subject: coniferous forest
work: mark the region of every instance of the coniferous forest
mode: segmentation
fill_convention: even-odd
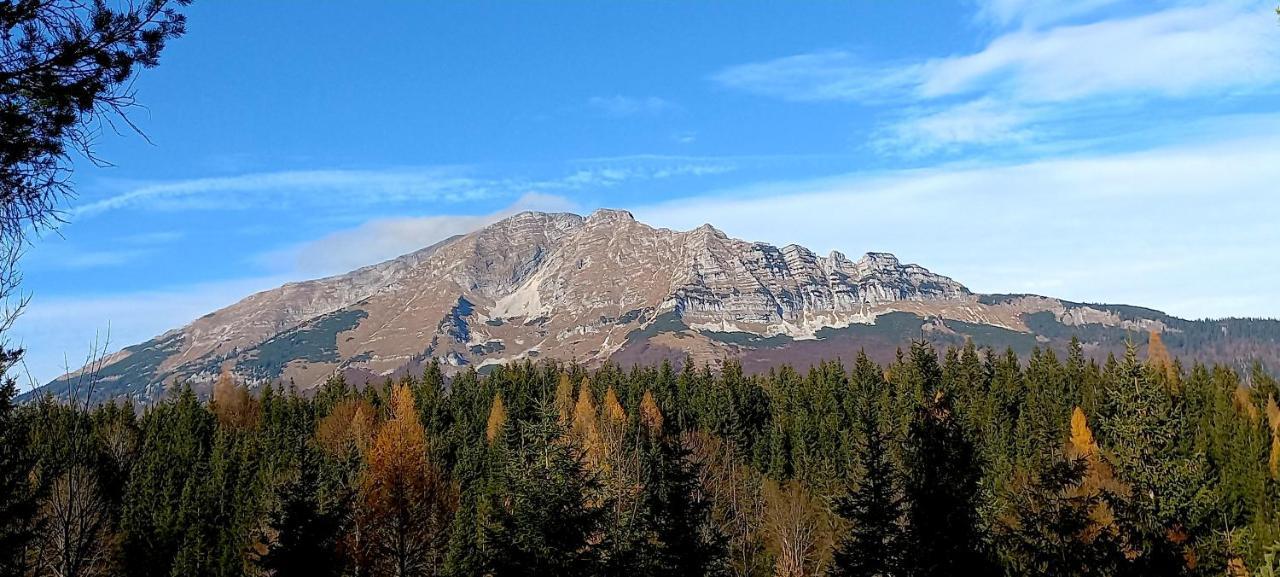
[[[582,367],[545,362],[507,365],[482,376],[472,370],[446,380],[435,363],[418,376],[356,390],[337,377],[307,396],[279,385],[250,390],[224,377],[205,403],[188,387],[145,409],[112,403],[87,409],[49,398],[16,406],[12,381],[0,399],[0,574],[182,576],[628,575],[847,576],[1006,575],[1269,575],[1280,530],[1280,411],[1277,382],[1259,368],[1243,375],[1225,367],[1183,366],[1160,351],[1090,362],[1076,342],[1064,358],[1046,349],[1025,358],[972,346],[939,351],[924,341],[911,343],[886,367],[865,358],[747,376],[731,360],[722,366]]]

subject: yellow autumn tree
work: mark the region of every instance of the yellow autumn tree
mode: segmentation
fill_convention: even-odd
[[[573,414],[574,402],[572,381],[567,373],[561,372],[557,384],[554,400],[554,407],[557,413],[559,421],[562,426],[568,426]]]
[[[1268,396],[1267,402],[1265,408],[1267,422],[1271,435],[1271,440],[1268,463],[1269,472],[1272,478],[1280,481],[1280,409],[1274,397]]]
[[[639,409],[640,421],[643,426],[654,435],[662,435],[664,420],[662,414],[651,391],[647,389],[642,397]]]
[[[1163,343],[1160,333],[1153,330],[1149,332],[1148,355],[1148,364],[1153,369],[1165,375],[1169,380],[1170,384],[1176,384],[1177,372],[1172,357]]]
[[[243,429],[256,426],[259,419],[258,401],[250,394],[248,388],[237,383],[233,377],[229,369],[224,369],[215,383],[212,394],[212,408],[221,426],[230,428]]]
[[[1243,414],[1252,422],[1256,422],[1260,417],[1258,409],[1254,402],[1252,393],[1249,388],[1242,384],[1238,384],[1232,393],[1232,402],[1237,411]]]
[[[486,439],[490,444],[497,438],[506,422],[507,418],[507,413],[500,393],[495,393],[488,416],[486,426]]]
[[[393,389],[389,418],[379,427],[366,455],[367,466],[361,488],[361,524],[367,536],[360,541],[376,575],[437,575],[441,571],[448,539],[448,528],[457,505],[458,493],[448,478],[429,458],[430,450],[424,428],[417,413],[412,393],[407,386],[401,385]]]
[[[1084,459],[1085,471],[1078,484],[1066,491],[1066,496],[1080,498],[1087,503],[1091,503],[1089,514],[1092,524],[1078,537],[1087,542],[1091,542],[1106,532],[1112,533],[1116,531],[1114,514],[1108,501],[1108,495],[1127,496],[1130,490],[1124,483],[1115,478],[1113,469],[1100,453],[1097,446],[1083,410],[1078,406],[1073,409],[1071,420],[1071,436],[1064,453],[1068,459]]]
[[[355,450],[363,454],[367,449],[372,438],[372,434],[376,425],[374,409],[368,402],[362,399],[347,399],[336,405],[329,414],[320,420],[316,427],[315,438],[317,444],[323,451],[332,456],[339,456]]]
[[[1004,511],[999,514],[993,529],[1007,549],[1009,566],[1015,574],[1037,574],[1044,570],[1040,564],[1047,558],[1057,558],[1059,566],[1053,567],[1065,574],[1079,574],[1098,569],[1090,564],[1103,559],[1117,560],[1120,555],[1131,556],[1140,552],[1126,538],[1116,518],[1113,504],[1129,495],[1129,489],[1115,478],[1111,467],[1098,446],[1083,409],[1075,407],[1070,418],[1070,433],[1063,447],[1063,458],[1038,473],[1019,468],[1014,473]]]
[[[625,423],[627,416],[625,411],[613,387],[609,386],[606,391],[602,408],[604,417],[611,423]]]

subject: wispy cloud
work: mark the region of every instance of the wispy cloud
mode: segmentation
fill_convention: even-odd
[[[990,23],[999,27],[1037,27],[1075,18],[1093,13],[1104,7],[1120,3],[1122,0],[1077,0],[1070,2],[1064,2],[1057,0],[980,0],[977,4],[976,20]]]
[[[680,106],[670,101],[656,96],[640,97],[632,97],[619,95],[599,96],[590,98],[587,103],[589,107],[609,117],[622,118],[636,116],[655,116],[679,110]]]
[[[160,245],[175,242],[185,238],[186,234],[184,231],[174,230],[167,231],[158,231],[152,232],[131,234],[120,237],[117,239],[120,243],[135,245]]]
[[[118,250],[81,251],[67,255],[63,258],[52,261],[50,265],[58,268],[75,269],[104,268],[117,267],[135,262],[153,252],[147,249],[126,249]]]
[[[564,197],[529,192],[512,204],[496,212],[480,215],[449,215],[374,219],[353,228],[333,233],[318,239],[258,255],[252,260],[273,270],[285,271],[292,276],[309,278],[341,273],[396,257],[431,245],[454,235],[465,234],[522,211],[533,210],[556,212],[580,210],[578,206]]]
[[[914,109],[905,114],[902,121],[883,127],[873,139],[872,145],[882,152],[905,153],[911,155],[922,155],[942,151],[955,151],[968,146],[1021,143],[1032,139],[1032,133],[1027,127],[1035,115],[1025,108],[1011,107],[1002,102],[985,98],[950,107]]]
[[[261,206],[267,201],[274,203],[296,202],[301,199],[311,202],[331,198],[344,204],[402,202],[416,200],[432,200],[454,202],[471,201],[488,197],[494,194],[486,182],[463,175],[456,169],[393,170],[321,170],[257,173],[226,177],[202,178],[148,185],[75,207],[72,211],[72,218],[84,218],[112,210],[125,208],[172,209],[201,208],[205,209]]]
[[[1121,16],[1100,17],[1098,8],[1119,3],[1112,0],[1092,0],[1080,3],[1044,2],[1033,0],[992,0],[981,4],[978,15],[1006,29],[982,48],[972,53],[902,62],[870,62],[847,51],[814,52],[730,67],[714,75],[713,80],[725,86],[793,101],[846,101],[874,105],[907,105],[887,115],[895,119],[882,129],[881,144],[898,143],[910,150],[948,150],[958,143],[1004,143],[1033,135],[1026,127],[1048,121],[1069,122],[1079,103],[1109,99],[1187,99],[1275,91],[1280,84],[1280,50],[1272,4],[1259,0],[1183,4],[1123,11]]]
[[[623,182],[632,181],[661,180],[682,177],[698,177],[722,174],[736,170],[735,165],[725,162],[706,162],[692,161],[671,163],[640,163],[634,162],[608,163],[581,169],[555,180],[538,183],[537,187],[544,190],[575,190],[612,187]]]
[[[1202,6],[1178,7],[1140,16],[1039,30],[1020,30],[998,37],[977,53],[931,61],[915,90],[925,98],[998,91],[1020,100],[1036,102],[1059,102],[1094,96],[1132,93],[1170,97],[1180,97],[1268,86],[1280,81],[1280,62],[1273,8],[1264,3],[1235,4],[1221,2]]]
[[[481,167],[461,168],[361,170],[322,170],[257,173],[228,177],[200,178],[140,186],[118,194],[76,206],[71,211],[72,220],[88,218],[111,211],[130,209],[171,211],[180,210],[220,210],[307,207],[339,208],[343,211],[372,206],[408,205],[422,201],[452,204],[463,204],[481,200],[513,199],[528,192],[556,193],[575,190],[609,188],[626,182],[715,175],[734,170],[735,166],[723,161],[693,160],[660,157],[636,158],[609,163],[576,161],[564,174],[544,178],[513,176],[485,176]],[[165,233],[152,233],[151,241],[161,242]]]
[[[713,80],[727,87],[793,101],[848,101],[883,102],[907,93],[912,87],[919,84],[924,74],[921,63],[879,63],[864,61],[848,51],[826,51],[789,56],[767,61],[733,66],[714,74]]]

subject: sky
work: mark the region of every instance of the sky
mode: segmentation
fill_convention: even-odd
[[[1189,318],[1280,317],[1280,27],[1273,1],[980,0],[961,2],[590,2],[291,2],[200,1],[188,8],[188,35],[169,44],[157,68],[143,71],[134,84],[141,106],[131,116],[148,137],[104,131],[95,147],[109,168],[75,159],[75,197],[65,204],[66,225],[37,239],[22,261],[29,306],[6,338],[25,349],[28,380],[39,384],[81,364],[95,347],[114,350],[152,337],[257,291],[379,262],[524,210],[587,211],[619,207],[656,226],[687,230],[708,221],[734,237],[848,254],[887,250],[982,292],[1032,292],[1078,301],[1139,304]]]

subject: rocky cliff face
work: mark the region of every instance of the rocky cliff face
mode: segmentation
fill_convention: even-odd
[[[943,339],[977,335],[1024,348],[1059,341],[1073,329],[1107,332],[1093,343],[1101,351],[1107,338],[1136,331],[1181,331],[1171,317],[1074,304],[1043,297],[974,295],[956,281],[884,253],[869,253],[854,261],[835,251],[824,257],[796,244],[781,247],[731,238],[708,224],[688,232],[656,228],[638,222],[626,211],[600,210],[588,216],[527,212],[393,260],[334,277],[286,285],[254,295],[157,338],[121,351],[100,371],[104,394],[152,398],[176,382],[208,383],[226,369],[251,382],[290,381],[304,390],[340,371],[359,382],[418,370],[433,357],[458,370],[538,357],[589,363],[693,357],[710,362],[735,355],[762,368],[778,362],[803,361],[810,355],[846,355],[881,341],[917,337],[925,331]]]

